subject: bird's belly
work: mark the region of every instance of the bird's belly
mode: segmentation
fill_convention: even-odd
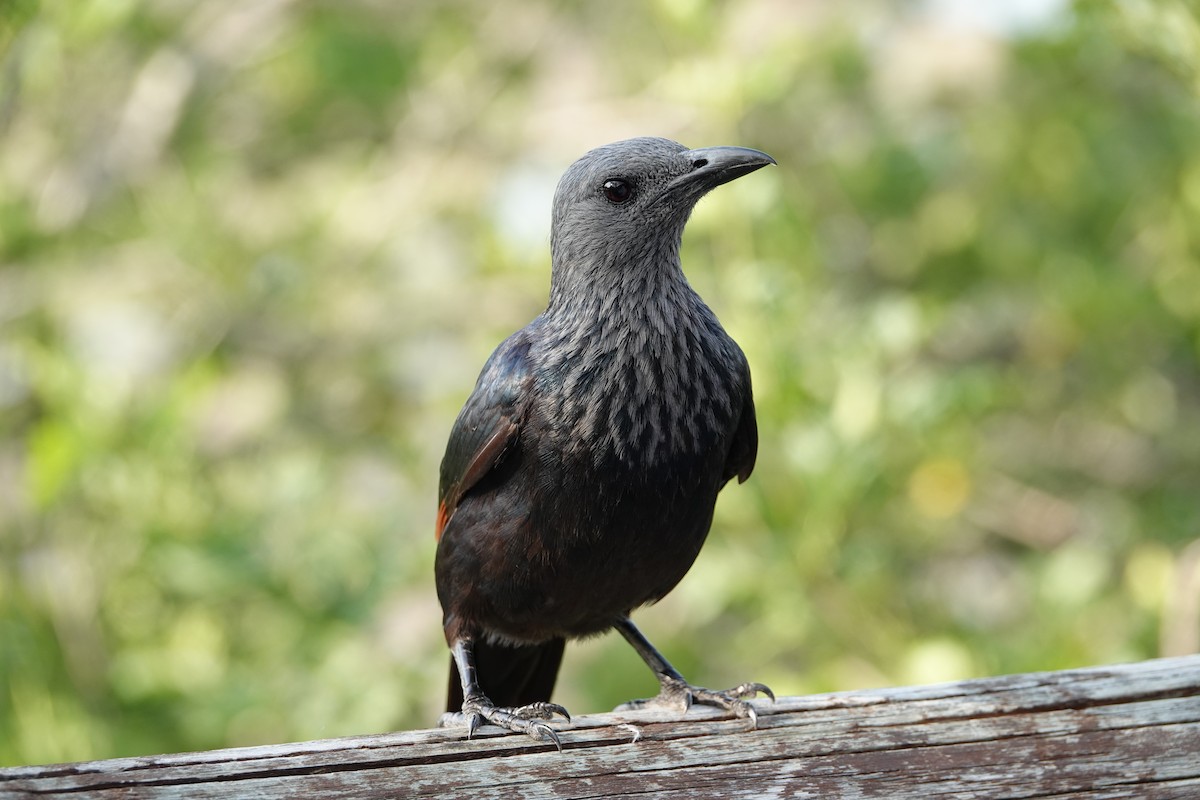
[[[485,595],[489,628],[506,638],[534,641],[552,636],[583,636],[607,630],[615,620],[642,605],[661,599],[683,578],[697,556],[709,529],[719,484],[706,458],[694,464],[675,465],[666,476],[640,470],[634,475],[617,470],[564,472],[587,477],[567,485],[550,485],[531,495],[523,514],[508,520],[504,531],[493,529],[483,562],[490,578],[475,585]]]

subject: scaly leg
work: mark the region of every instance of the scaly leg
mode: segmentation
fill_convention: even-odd
[[[447,713],[438,722],[443,727],[461,723],[464,718],[467,726],[467,738],[471,738],[483,721],[514,732],[522,732],[539,741],[551,741],[561,752],[562,746],[558,734],[545,722],[558,714],[570,721],[569,712],[557,703],[539,702],[515,708],[499,708],[481,691],[478,681],[472,639],[464,638],[454,641],[452,652],[461,680],[464,700],[461,713]]]
[[[620,706],[616,710],[632,710],[655,707],[673,709],[683,712],[693,703],[712,706],[735,712],[738,717],[749,718],[756,728],[757,714],[754,707],[744,701],[762,693],[774,701],[775,695],[765,684],[748,682],[724,691],[715,691],[689,684],[651,644],[629,618],[625,617],[616,624],[616,628],[633,647],[658,678],[661,686],[659,694],[653,698],[631,701]]]

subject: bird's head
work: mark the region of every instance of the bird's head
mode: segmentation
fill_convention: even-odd
[[[589,151],[569,168],[559,182],[553,202],[552,243],[556,261],[625,261],[664,247],[677,249],[682,229],[697,201],[711,189],[775,162],[768,154],[748,148],[723,146],[692,150],[665,138],[641,137],[608,144]]]

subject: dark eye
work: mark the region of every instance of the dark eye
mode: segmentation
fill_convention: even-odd
[[[606,199],[615,204],[622,204],[628,201],[633,195],[633,190],[629,183],[622,180],[614,179],[609,179],[603,185],[603,192]]]

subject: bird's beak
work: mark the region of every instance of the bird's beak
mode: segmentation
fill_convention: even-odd
[[[765,166],[778,163],[770,155],[754,149],[730,146],[719,146],[686,151],[678,155],[691,167],[688,171],[671,181],[667,188],[667,194],[681,190],[698,197],[718,186],[748,174]]]

